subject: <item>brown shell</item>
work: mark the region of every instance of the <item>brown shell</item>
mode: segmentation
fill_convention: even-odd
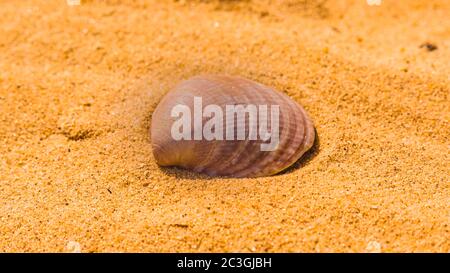
[[[273,175],[285,169],[294,163],[313,145],[315,134],[313,124],[304,109],[286,95],[273,89],[253,81],[244,78],[220,75],[207,75],[194,77],[180,83],[163,98],[156,108],[152,116],[151,134],[153,151],[157,163],[162,166],[176,166],[213,176],[248,177],[256,177]],[[224,109],[225,105],[251,104],[256,105],[279,105],[279,143],[275,151],[261,151],[260,146],[263,141],[259,138],[255,140],[235,140],[174,140],[171,136],[172,124],[178,119],[171,116],[171,109],[178,104],[184,104],[193,110],[194,96],[202,97],[203,107],[210,104],[218,105]],[[223,126],[224,133],[227,125],[224,116]],[[210,119],[203,117],[203,124]],[[240,126],[239,121],[235,121],[235,126]],[[246,136],[248,136],[248,128],[246,128]],[[192,124],[192,131],[196,130]]]

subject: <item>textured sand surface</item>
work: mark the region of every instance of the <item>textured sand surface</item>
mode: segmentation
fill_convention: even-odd
[[[70,251],[93,252],[118,251],[230,251],[247,252],[406,251],[450,251],[450,163],[449,148],[450,2],[445,0],[419,1],[384,0],[380,7],[370,7],[364,0],[342,1],[255,1],[83,1],[81,6],[69,7],[64,0],[19,1],[1,0],[0,8],[0,251]],[[271,177],[252,179],[214,179],[175,169],[161,169],[155,164],[150,144],[149,131],[152,112],[162,95],[179,81],[200,73],[225,73],[247,77],[280,90],[304,106],[315,123],[319,140],[310,153],[286,173]],[[428,41],[438,48],[432,51],[420,46]]]

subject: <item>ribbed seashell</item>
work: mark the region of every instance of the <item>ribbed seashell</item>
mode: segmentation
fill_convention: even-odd
[[[271,88],[250,80],[239,77],[220,75],[207,75],[194,77],[180,83],[163,98],[157,106],[152,116],[151,133],[152,145],[154,156],[158,164],[162,166],[176,166],[212,176],[247,177],[256,177],[273,175],[285,169],[294,163],[313,145],[315,134],[313,124],[304,109],[286,95]],[[261,144],[270,142],[259,137],[255,140],[249,139],[249,115],[246,115],[244,120],[233,117],[235,134],[240,126],[245,126],[245,140],[225,140],[225,134],[226,130],[234,127],[226,119],[226,105],[241,105],[245,106],[250,104],[258,106],[267,105],[268,109],[272,106],[279,105],[279,143],[273,151],[265,151],[261,149]],[[194,119],[194,97],[202,98],[202,109],[211,104],[220,106],[224,114],[222,119],[224,140],[208,140],[204,138],[194,141],[195,131],[201,130],[210,117],[202,117],[202,126],[196,126]],[[191,109],[191,139],[175,140],[171,133],[174,124],[181,116],[172,116],[172,109],[177,105],[185,105]],[[266,122],[270,129],[272,119],[271,112],[267,110],[267,120],[262,116],[260,122]],[[258,123],[258,129],[262,126]]]

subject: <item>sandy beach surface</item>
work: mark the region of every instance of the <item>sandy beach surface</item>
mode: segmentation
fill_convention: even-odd
[[[380,6],[369,6],[365,0],[310,1],[300,0],[168,1],[82,1],[80,6],[68,6],[65,0],[1,0],[0,6],[0,252],[267,252],[450,252],[450,246],[450,141],[450,79],[450,2],[445,0],[405,1],[383,0]],[[251,179],[211,178],[175,168],[159,168],[153,157],[149,134],[152,112],[163,95],[179,81],[203,73],[239,75],[276,88],[305,107],[315,124],[318,140],[313,149],[289,170],[276,176]]]

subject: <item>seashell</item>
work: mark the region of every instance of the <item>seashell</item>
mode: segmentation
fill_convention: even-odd
[[[269,176],[278,173],[295,163],[313,144],[315,136],[313,124],[306,112],[301,106],[284,94],[261,84],[244,78],[224,75],[205,75],[194,77],[180,83],[164,97],[157,106],[152,116],[151,134],[154,157],[160,166],[176,166],[212,176],[247,177]],[[248,110],[239,116],[238,109]],[[256,107],[257,113],[256,117],[252,114]]]

